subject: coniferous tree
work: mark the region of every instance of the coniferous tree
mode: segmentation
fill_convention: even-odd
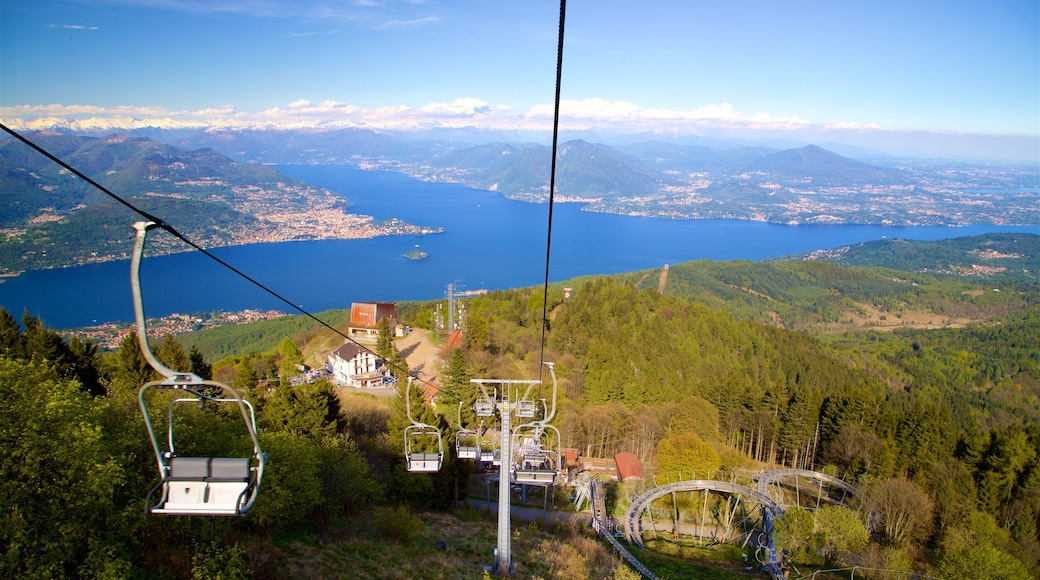
[[[185,372],[189,371],[191,367],[189,359],[182,345],[171,335],[166,335],[160,342],[156,351],[156,356],[160,362],[170,369],[177,372]]]
[[[398,384],[402,385],[409,373],[409,369],[405,360],[398,350],[394,342],[394,337],[387,318],[385,317],[380,319],[378,326],[378,336],[376,348],[376,353],[384,362],[388,371],[398,380]]]
[[[475,421],[475,417],[472,408],[479,390],[470,380],[471,379],[465,354],[461,348],[454,348],[445,368],[443,384],[438,394],[438,402],[455,407],[460,403],[462,404],[461,412],[463,425],[472,427]]]
[[[205,359],[202,353],[198,348],[196,344],[191,347],[188,357],[191,372],[203,379],[208,380],[212,380],[212,367]]]
[[[120,346],[114,359],[114,369],[112,373],[111,386],[118,392],[125,395],[136,396],[137,389],[157,376],[152,369],[140,349],[136,332],[132,329],[120,342]]]
[[[0,355],[5,355],[13,359],[21,359],[25,357],[25,349],[24,336],[19,325],[11,313],[4,308],[0,308]]]

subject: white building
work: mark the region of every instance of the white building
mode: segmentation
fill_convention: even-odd
[[[385,375],[382,362],[375,354],[352,343],[348,342],[343,345],[328,355],[328,368],[334,380],[337,384],[359,388],[366,387],[383,387]]]

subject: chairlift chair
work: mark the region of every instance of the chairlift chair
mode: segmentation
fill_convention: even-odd
[[[407,426],[404,431],[406,464],[408,472],[436,472],[440,470],[443,460],[443,444],[439,429],[427,424],[418,423]],[[420,447],[422,441],[436,441],[436,451],[419,451],[414,447]]]
[[[560,438],[559,431],[553,426],[536,423],[519,426],[514,436],[519,444],[514,446],[516,453],[513,459],[512,474],[514,482],[519,484],[540,485],[549,485],[554,484],[560,469]],[[549,441],[542,441],[547,434]],[[524,432],[530,430],[530,435]]]
[[[413,378],[409,376],[405,394],[406,412],[411,424],[404,429],[404,438],[406,467],[409,472],[436,472],[440,470],[443,460],[443,441],[440,431],[437,427],[416,421],[411,415],[410,404],[410,390]],[[430,451],[426,449],[417,449],[417,447],[433,447],[427,442],[436,441],[436,451]],[[427,444],[423,445],[424,440]]]
[[[133,227],[137,231],[131,265],[131,281],[139,345],[148,363],[165,378],[147,383],[139,389],[138,401],[156,458],[160,480],[147,494],[145,506],[146,513],[173,515],[240,516],[250,509],[257,497],[267,459],[259,444],[253,406],[235,389],[222,383],[203,379],[192,373],[179,372],[169,369],[156,359],[148,343],[139,273],[147,231],[157,226],[151,222],[136,222]],[[227,404],[238,408],[252,445],[252,454],[246,457],[195,457],[178,455],[175,448],[174,410],[186,403],[201,405],[205,403]],[[151,389],[176,391],[187,394],[170,402],[167,409],[168,432],[165,450],[158,442],[146,400],[146,392]],[[213,391],[220,391],[224,396],[214,396]]]
[[[532,418],[535,416],[537,408],[535,401],[528,399],[522,399],[516,403],[516,416],[522,418]]]
[[[455,443],[456,447],[456,456],[460,459],[477,459],[480,451],[477,431],[471,429],[467,429],[462,426],[462,420],[461,411],[463,403],[460,401],[458,415],[459,425],[459,429],[456,433]]]

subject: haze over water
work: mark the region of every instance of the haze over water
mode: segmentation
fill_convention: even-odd
[[[362,240],[318,241],[265,244],[214,249],[214,254],[311,313],[348,306],[355,301],[435,300],[444,296],[447,283],[455,283],[460,290],[500,289],[541,285],[545,276],[548,206],[508,200],[494,193],[452,184],[422,183],[401,174],[363,171],[349,166],[281,166],[282,173],[334,190],[352,200],[351,213],[372,215],[378,220],[396,217],[413,224],[445,228],[445,233],[425,236],[397,236]],[[1037,226],[908,227],[803,225],[791,226],[732,220],[701,220],[679,221],[583,212],[579,204],[556,203],[553,212],[549,278],[555,282],[583,275],[606,274],[649,269],[691,260],[757,260],[885,238],[933,240],[995,232],[1040,232]],[[128,260],[72,268],[25,273],[0,284],[0,304],[19,318],[24,310],[41,317],[48,326],[60,329],[133,319]],[[298,312],[198,252],[148,258],[147,252],[141,269],[147,316],[253,308]],[[426,260],[412,261],[402,255],[417,248],[430,254]]]

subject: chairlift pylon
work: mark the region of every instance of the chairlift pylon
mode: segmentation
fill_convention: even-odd
[[[260,446],[257,433],[254,408],[237,390],[223,383],[203,379],[192,373],[171,370],[156,359],[148,343],[139,273],[147,231],[157,226],[152,222],[138,222],[132,225],[137,232],[131,264],[131,282],[139,346],[150,366],[165,378],[146,383],[139,390],[138,401],[156,458],[160,480],[148,493],[145,502],[145,512],[152,514],[178,515],[237,516],[245,514],[256,500],[267,459]],[[252,455],[245,457],[194,457],[178,455],[175,448],[174,409],[186,403],[201,405],[206,402],[235,405],[239,410],[253,447]],[[158,442],[146,401],[146,393],[149,389],[178,391],[191,395],[174,399],[167,407],[167,448],[163,449]],[[210,391],[218,388],[225,396],[213,396]],[[153,504],[152,499],[157,493],[159,498]]]
[[[406,467],[409,472],[423,472],[427,473],[440,471],[443,461],[443,440],[439,429],[431,425],[415,421],[411,414],[410,405],[410,389],[413,377],[409,376],[406,388],[405,398],[407,418],[412,423],[404,429],[404,436]],[[421,446],[423,441],[433,441],[436,440],[436,452],[415,449]]]

